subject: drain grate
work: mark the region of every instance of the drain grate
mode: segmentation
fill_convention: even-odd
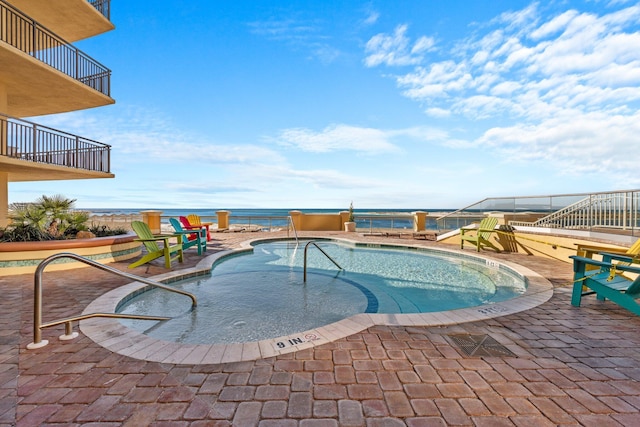
[[[472,356],[500,357],[505,356],[514,357],[516,355],[489,335],[480,335],[458,334],[456,335],[447,335],[462,351],[465,355]]]

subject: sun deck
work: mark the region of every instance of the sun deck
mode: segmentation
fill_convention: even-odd
[[[548,425],[573,424],[634,425],[640,423],[640,356],[638,352],[640,319],[612,303],[587,299],[579,309],[570,305],[571,264],[520,254],[498,254],[486,252],[487,256],[528,267],[554,284],[553,296],[545,303],[529,310],[488,319],[442,326],[373,326],[331,342],[295,352],[244,362],[197,364],[180,364],[145,361],[106,350],[83,334],[73,341],[58,341],[61,330],[49,327],[42,334],[51,344],[36,350],[24,349],[32,339],[32,275],[1,277],[4,297],[0,303],[0,425],[81,424],[95,422],[136,425],[162,424],[183,425],[200,421],[213,425],[303,426],[307,425]],[[87,268],[64,272],[45,272],[44,315],[60,317],[79,313],[102,293],[125,284],[123,280]],[[209,252],[239,247],[242,241],[259,236],[236,233],[218,234],[209,244]],[[163,267],[146,265],[133,272],[146,277],[166,273]],[[194,267],[202,258],[189,252],[183,268]],[[348,238],[371,242],[376,237],[350,233]],[[443,245],[417,239],[412,245]],[[326,235],[345,238],[347,233],[333,232]],[[506,349],[511,353],[487,352],[496,348]],[[125,270],[127,262],[110,264]],[[386,237],[385,244],[396,240]]]

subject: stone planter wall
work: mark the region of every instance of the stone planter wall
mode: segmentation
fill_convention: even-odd
[[[104,237],[89,239],[58,240],[54,241],[0,243],[0,276],[33,273],[41,261],[51,255],[63,252],[70,252],[104,264],[130,259],[139,256],[141,252],[141,244],[133,240],[137,237],[132,234],[118,236]],[[83,267],[88,265],[68,259],[60,259],[47,266],[46,271],[52,271],[65,270]]]

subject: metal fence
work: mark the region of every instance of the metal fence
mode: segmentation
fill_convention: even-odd
[[[110,146],[99,142],[16,118],[9,118],[0,116],[0,155],[38,163],[43,163],[101,172],[110,173]]]
[[[57,70],[110,97],[110,70],[64,40],[40,25],[35,21],[3,1],[0,0],[0,40],[22,51]]]

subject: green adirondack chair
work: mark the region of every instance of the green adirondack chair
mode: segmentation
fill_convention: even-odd
[[[486,246],[491,248],[500,253],[500,250],[489,240],[491,236],[495,231],[495,228],[498,223],[498,218],[492,217],[485,217],[480,223],[477,229],[473,228],[460,228],[461,248],[463,250],[465,241],[470,242],[476,246],[478,253],[481,248]],[[467,233],[475,231],[475,234],[467,234]]]
[[[617,273],[621,272],[640,273],[640,265],[634,263],[634,258],[613,254],[603,254],[603,261],[577,256],[571,256],[574,263],[574,280],[571,303],[574,306],[579,307],[583,296],[595,293],[599,300],[608,299],[635,314],[640,316],[640,305],[637,300],[640,296],[640,275],[633,279]],[[589,269],[588,266],[596,267],[598,270]],[[592,290],[585,292],[585,288]]]
[[[146,223],[139,221],[133,221],[131,225],[138,238],[134,240],[144,243],[147,253],[141,259],[129,265],[129,268],[134,268],[154,260],[161,257],[165,257],[165,268],[171,269],[171,261],[178,259],[179,262],[183,262],[183,258],[182,235],[154,235]],[[168,241],[172,238],[177,238],[178,244],[172,244]],[[163,242],[162,248],[158,244],[159,240]],[[172,257],[173,253],[178,255]]]
[[[179,220],[175,218],[170,218],[169,220],[176,234],[181,234],[183,237],[182,249],[185,250],[195,245],[199,256],[200,255],[207,250],[207,242],[206,229],[202,228],[191,230],[185,230],[182,226]]]

